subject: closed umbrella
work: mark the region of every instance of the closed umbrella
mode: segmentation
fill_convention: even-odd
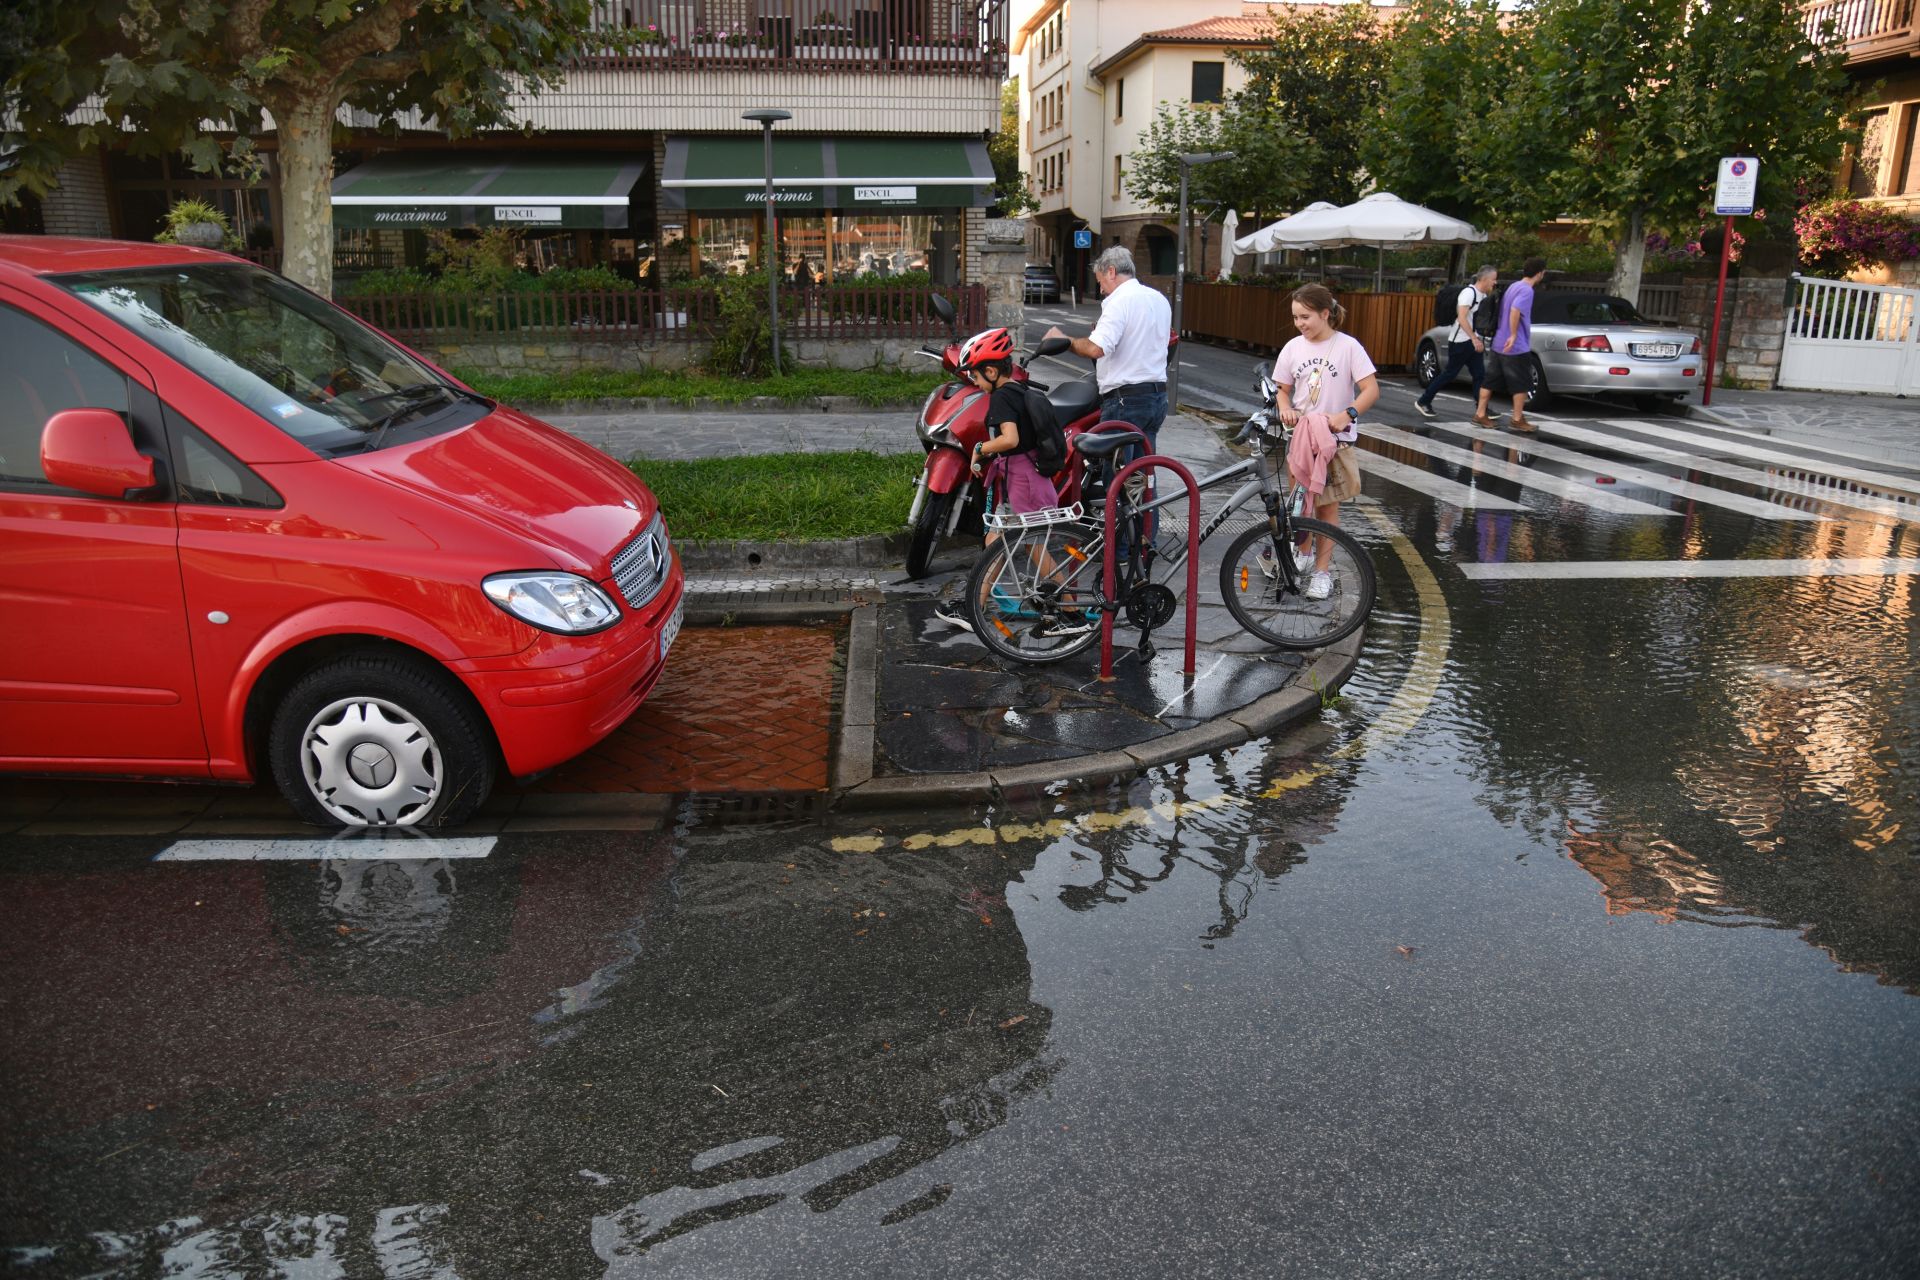
[[[1230,209],[1225,212],[1222,223],[1220,274],[1224,276],[1232,273],[1235,259],[1235,238],[1238,222],[1237,213]]]

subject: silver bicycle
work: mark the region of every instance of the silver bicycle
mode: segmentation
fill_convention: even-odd
[[[1103,592],[1104,510],[1124,447],[1146,442],[1138,431],[1111,431],[1077,437],[1074,447],[1089,460],[1084,503],[1029,513],[992,512],[987,517],[989,544],[970,575],[965,595],[976,632],[992,651],[1017,662],[1044,663],[1076,654],[1096,639],[1105,613],[1114,612],[1141,631],[1141,651],[1152,654],[1151,633],[1177,613],[1178,600],[1169,582],[1180,580],[1186,567],[1187,541],[1169,536],[1159,525],[1184,532],[1185,488],[1151,497],[1131,479],[1116,500],[1117,568],[1114,596]],[[1220,566],[1221,598],[1240,625],[1272,646],[1309,650],[1337,642],[1363,625],[1375,602],[1376,582],[1371,559],[1357,540],[1339,527],[1298,515],[1283,488],[1284,452],[1290,433],[1272,410],[1275,386],[1263,368],[1259,380],[1262,408],[1247,419],[1236,441],[1253,445],[1249,458],[1195,480],[1202,493],[1246,477],[1222,508],[1205,521],[1197,542],[1204,543],[1257,496],[1266,518],[1246,528],[1232,541]],[[1324,597],[1309,589],[1318,572],[1330,574]]]

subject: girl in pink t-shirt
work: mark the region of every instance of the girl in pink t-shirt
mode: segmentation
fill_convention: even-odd
[[[1340,444],[1328,469],[1327,487],[1316,497],[1315,517],[1328,524],[1339,525],[1339,504],[1359,495],[1361,487],[1354,427],[1359,417],[1376,403],[1379,395],[1375,366],[1359,341],[1340,330],[1347,313],[1325,286],[1314,284],[1297,288],[1291,296],[1292,317],[1299,334],[1281,349],[1273,372],[1278,388],[1276,408],[1283,423],[1292,428],[1306,412],[1327,413]],[[1330,540],[1315,538],[1314,570],[1305,593],[1309,599],[1327,599],[1332,590]]]

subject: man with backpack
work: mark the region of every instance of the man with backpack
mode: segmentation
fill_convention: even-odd
[[[1484,352],[1499,324],[1493,294],[1498,269],[1494,265],[1482,265],[1476,273],[1472,283],[1461,289],[1456,300],[1455,321],[1449,335],[1448,357],[1445,366],[1428,385],[1416,402],[1417,411],[1430,420],[1437,416],[1432,406],[1433,398],[1464,368],[1471,372],[1476,399],[1485,381]]]

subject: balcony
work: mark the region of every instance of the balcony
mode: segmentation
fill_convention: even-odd
[[[1914,15],[1917,0],[1815,0],[1803,6],[1804,27],[1810,37],[1818,41],[1824,28],[1831,25],[1834,39],[1844,46],[1850,63],[1862,63],[1886,58],[1910,56],[1920,51],[1920,39],[1916,39]]]
[[[1007,67],[1008,0],[600,0],[594,6],[593,29],[624,32],[639,44],[583,59],[583,67],[622,70],[822,71],[987,77],[998,82]]]

